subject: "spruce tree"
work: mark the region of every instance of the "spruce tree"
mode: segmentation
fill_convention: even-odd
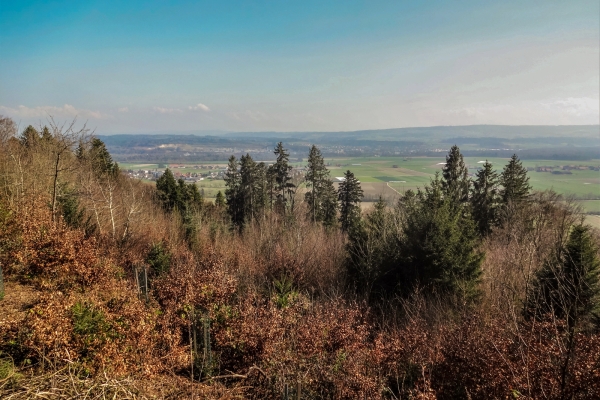
[[[171,213],[177,206],[181,202],[180,198],[180,193],[177,182],[171,170],[167,168],[163,174],[157,179],[156,184],[158,199],[164,210]]]
[[[305,177],[307,187],[311,189],[305,196],[305,201],[309,204],[309,208],[311,219],[316,222],[318,220],[319,210],[321,206],[325,181],[328,178],[329,172],[326,168],[324,160],[320,151],[314,144],[309,151],[307,170]]]
[[[482,271],[480,267],[483,257],[477,250],[477,235],[475,225],[470,215],[455,204],[453,199],[444,195],[444,186],[437,175],[423,191],[419,190],[416,195],[410,193],[407,199],[401,203],[405,213],[403,230],[404,238],[401,248],[401,261],[396,280],[405,291],[410,291],[416,286],[427,286],[456,295],[466,301],[476,299],[478,295],[477,284]]]
[[[98,175],[110,175],[115,173],[118,168],[116,163],[114,162],[103,141],[97,138],[93,138],[91,142],[91,147],[89,152],[89,156],[91,159],[94,170]]]
[[[224,208],[226,205],[225,197],[221,191],[218,191],[216,195],[215,202],[215,206],[218,208]]]
[[[473,186],[471,200],[473,217],[477,225],[479,233],[482,235],[488,234],[497,221],[497,208],[500,200],[499,196],[498,181],[498,175],[492,168],[492,164],[486,161],[482,168],[477,173]]]
[[[557,258],[556,262],[549,261],[537,274],[532,287],[532,292],[528,297],[526,311],[526,316],[533,317],[542,317],[548,314],[552,314],[561,319],[566,319],[568,326],[572,328],[581,323],[588,323],[600,328],[600,261],[598,257],[598,246],[593,237],[588,226],[581,224],[572,228],[568,241]]]
[[[344,181],[340,183],[338,190],[338,199],[340,203],[340,215],[339,220],[343,231],[347,231],[353,227],[353,225],[357,223],[361,215],[360,205],[363,195],[363,191],[358,180],[349,169],[344,175]]]
[[[455,145],[451,147],[446,158],[446,163],[442,170],[442,185],[446,194],[452,198],[456,202],[466,202],[468,199],[470,183],[468,176],[468,170],[466,166],[462,155],[458,147]]]
[[[327,227],[334,227],[337,223],[338,199],[338,195],[331,179],[325,179],[322,184],[320,198],[321,196],[321,203],[317,217],[319,221],[322,221],[323,225]]]
[[[32,125],[28,125],[25,129],[21,135],[20,141],[23,146],[27,148],[32,148],[38,144],[41,138],[39,133]]]
[[[248,153],[240,158],[240,195],[241,207],[243,215],[242,220],[253,220],[256,207],[255,203],[257,194],[255,189],[256,183],[256,171],[257,167],[255,162]]]
[[[248,221],[258,217],[262,214],[266,201],[266,169],[264,163],[256,163],[248,153],[246,156],[242,156],[240,160],[240,191],[241,189],[240,199],[242,203],[243,217],[244,221]]]
[[[238,168],[238,163],[236,157],[232,155],[229,159],[228,166],[224,178],[226,187],[225,194],[225,198],[226,200],[228,213],[234,226],[242,227],[244,220],[241,195],[241,175]]]
[[[501,192],[502,204],[507,205],[513,203],[518,203],[524,201],[528,197],[531,187],[529,184],[529,179],[526,168],[523,167],[521,162],[515,153],[514,153],[509,162],[505,167],[500,178],[500,182],[502,186]]]
[[[283,148],[282,142],[279,142],[275,148],[274,153],[277,157],[273,169],[275,181],[275,186],[277,193],[277,200],[284,209],[287,202],[286,194],[291,198],[294,192],[295,185],[291,181],[291,174],[292,166],[289,165],[289,154],[287,150]]]

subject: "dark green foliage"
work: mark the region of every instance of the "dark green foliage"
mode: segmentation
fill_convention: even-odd
[[[169,272],[170,268],[171,260],[171,255],[163,242],[159,242],[152,245],[146,257],[146,262],[152,269],[156,274],[161,275]]]
[[[446,157],[446,163],[442,170],[442,186],[446,195],[450,196],[456,202],[465,202],[468,200],[470,181],[468,178],[468,171],[458,147],[455,144],[449,151],[448,155]]]
[[[179,204],[181,203],[180,194],[177,182],[174,177],[170,169],[167,168],[161,177],[158,178],[156,182],[156,186],[158,194],[158,199],[160,203],[165,211],[170,212]]]
[[[157,198],[162,207],[165,211],[170,213],[177,210],[181,217],[184,230],[184,234],[187,242],[191,247],[196,243],[196,226],[193,219],[194,213],[200,212],[202,208],[204,200],[197,187],[194,183],[188,184],[182,179],[176,181],[171,171],[167,168],[163,175],[156,181],[157,194]]]
[[[80,142],[75,154],[80,161],[88,161],[90,164],[96,176],[104,178],[119,175],[118,163],[114,162],[103,141],[97,138],[93,138],[89,143],[85,142]]]
[[[437,174],[435,178],[423,191],[419,190],[417,194],[408,193],[401,206],[405,209],[404,239],[402,245],[402,258],[397,281],[405,291],[410,291],[416,286],[433,287],[444,293],[452,293],[466,300],[475,298],[478,294],[477,285],[481,272],[480,266],[483,258],[477,251],[477,236],[474,223],[470,215],[465,213],[463,207],[455,202],[452,197],[444,196],[444,188]]]
[[[291,181],[292,179],[291,174],[292,166],[289,165],[289,152],[283,148],[282,142],[279,142],[275,148],[274,153],[277,157],[275,162],[272,167],[272,172],[274,176],[275,186],[275,190],[277,194],[276,201],[280,209],[284,210],[288,201],[292,199],[295,192],[295,186]]]
[[[320,205],[319,212],[317,215],[319,220],[322,221],[323,225],[327,227],[332,227],[336,225],[338,221],[337,215],[338,213],[338,194],[331,180],[327,179],[322,184],[320,191]]]
[[[225,192],[225,197],[228,208],[228,212],[231,218],[233,225],[241,229],[245,223],[261,216],[268,201],[267,174],[267,169],[264,163],[256,163],[248,153],[240,158],[238,169],[238,163],[234,155],[229,159],[229,163],[227,171],[225,175],[225,181],[227,188]]]
[[[363,195],[363,191],[358,180],[351,171],[348,170],[344,175],[344,181],[340,183],[338,190],[338,199],[340,203],[340,216],[339,218],[342,230],[347,231],[357,224],[359,223],[361,212],[360,205]]]
[[[305,179],[307,187],[312,189],[305,194],[305,200],[309,205],[309,211],[311,219],[316,222],[317,220],[317,216],[321,200],[320,192],[324,180],[328,178],[329,171],[327,171],[321,152],[314,144],[310,150],[308,158],[307,173],[306,171]]]
[[[502,187],[501,193],[502,203],[506,205],[513,203],[518,203],[526,200],[532,187],[529,184],[529,178],[527,175],[527,171],[523,166],[516,154],[514,154],[511,158],[509,162],[505,167],[501,175],[500,180]]]
[[[42,129],[41,137],[42,141],[49,142],[53,141],[53,137],[48,127],[46,126],[45,125]]]
[[[117,163],[113,162],[112,158],[105,145],[100,139],[93,138],[91,142],[91,147],[89,156],[91,157],[93,167],[95,172],[102,175],[109,175],[118,172],[118,168]]]
[[[73,324],[73,334],[76,340],[83,344],[83,356],[86,357],[98,345],[104,343],[111,338],[117,337],[111,326],[106,320],[104,313],[100,310],[96,309],[93,305],[83,302],[77,302],[71,309],[71,316]]]
[[[243,214],[242,221],[250,221],[262,215],[267,200],[266,187],[266,167],[264,163],[256,163],[249,154],[244,155],[240,158],[240,195],[241,207]]]
[[[588,225],[576,225],[571,231],[568,241],[554,262],[550,261],[537,273],[526,307],[526,317],[542,317],[548,314],[552,314],[558,318],[567,320],[569,326],[574,327],[581,322],[589,322],[600,328],[600,261],[598,257],[598,247],[593,238]]]
[[[39,133],[32,125],[28,125],[22,133],[20,139],[21,144],[26,148],[32,148],[38,144],[41,138]]]
[[[293,283],[293,279],[286,276],[281,277],[283,278],[273,281],[275,300],[276,305],[280,308],[286,308],[298,297],[298,292],[294,288]]]
[[[78,302],[71,308],[73,323],[73,331],[75,334],[84,336],[97,334],[105,330],[106,326],[107,325],[102,311],[94,309],[91,305],[80,302]]]
[[[348,271],[351,281],[355,284],[357,291],[368,298],[375,294],[383,295],[393,292],[396,285],[393,274],[399,256],[398,251],[401,238],[398,229],[397,214],[388,209],[385,202],[381,197],[373,208],[362,221],[349,232],[348,239]]]
[[[226,206],[226,202],[225,197],[221,191],[218,191],[216,195],[215,202],[215,206],[219,208],[223,208]]]
[[[492,165],[486,161],[482,168],[478,172],[475,180],[473,186],[471,201],[473,216],[478,228],[479,233],[482,235],[488,234],[493,226],[497,223],[497,210],[500,200],[498,182],[498,174],[492,169]]]
[[[77,195],[73,190],[65,185],[61,185],[61,193],[57,198],[59,207],[64,220],[67,225],[74,228],[78,228],[83,224],[85,211],[80,207]]]
[[[337,215],[337,195],[332,182],[329,177],[329,172],[325,166],[325,162],[319,149],[313,145],[310,150],[308,160],[307,171],[305,177],[307,187],[311,189],[305,195],[305,200],[309,206],[309,216],[314,221],[320,221],[326,226],[332,226],[335,222]]]
[[[156,180],[156,184],[158,200],[165,211],[170,212],[176,209],[185,218],[189,213],[200,210],[203,203],[203,199],[196,184],[186,184],[182,178],[176,181],[170,169],[166,169],[162,176]]]
[[[88,237],[94,234],[97,228],[97,226],[92,221],[92,216],[85,217],[86,212],[84,207],[80,205],[79,197],[73,188],[63,184],[60,187],[60,193],[57,197],[58,206],[64,221],[69,227],[76,229],[82,229]]]
[[[225,193],[225,197],[228,213],[234,226],[240,227],[244,224],[244,219],[242,199],[241,180],[241,175],[238,167],[238,163],[236,157],[232,155],[229,159],[228,166],[224,177],[226,188]]]

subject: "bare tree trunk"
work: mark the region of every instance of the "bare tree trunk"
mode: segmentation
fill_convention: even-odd
[[[57,152],[57,154],[54,171],[53,184],[52,205],[52,222],[55,223],[56,219],[56,205],[57,191],[57,187],[59,168],[60,158],[61,154]]]

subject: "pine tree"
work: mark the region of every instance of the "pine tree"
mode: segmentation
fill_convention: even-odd
[[[525,314],[529,317],[542,317],[547,314],[552,314],[561,319],[566,319],[570,328],[574,328],[578,324],[582,322],[588,322],[600,327],[600,261],[598,257],[598,246],[595,242],[588,226],[582,224],[573,227],[567,243],[562,250],[557,258],[557,262],[547,262],[537,274],[532,287],[532,292],[528,298]]]
[[[320,151],[314,144],[309,151],[307,170],[305,177],[307,183],[307,187],[311,189],[305,196],[305,201],[309,204],[309,208],[311,219],[316,222],[320,213],[319,210],[321,206],[323,194],[323,188],[326,183],[324,181],[328,179],[329,171],[326,169],[324,160]]]
[[[473,183],[473,187],[471,199],[473,217],[477,225],[479,233],[482,235],[488,234],[497,221],[497,208],[500,200],[498,186],[498,175],[492,168],[492,164],[486,161],[482,168],[477,173],[476,179]]]
[[[238,163],[236,157],[232,155],[229,159],[228,166],[224,178],[226,187],[225,194],[225,198],[226,200],[228,213],[234,226],[240,227],[243,225],[244,219],[241,195],[241,176],[238,167]]]
[[[225,197],[221,191],[218,191],[216,195],[215,202],[215,206],[218,208],[224,208],[226,205]]]
[[[455,202],[464,202],[468,201],[470,182],[468,178],[468,170],[466,166],[462,155],[458,147],[455,145],[451,147],[446,158],[446,163],[442,170],[442,177],[443,175],[442,185],[446,194],[450,196]]]
[[[516,154],[513,154],[509,162],[505,167],[500,178],[500,182],[503,187],[501,191],[502,203],[506,205],[513,203],[518,203],[524,201],[528,197],[531,187],[529,184],[529,178],[527,175],[527,171],[523,166]]]
[[[243,217],[243,221],[248,221],[258,217],[262,214],[266,201],[266,171],[264,163],[256,163],[249,154],[244,155],[240,158],[240,191],[241,189],[240,199],[242,203]]]
[[[41,137],[42,141],[49,142],[53,141],[53,137],[51,133],[49,128],[46,126],[45,125],[42,129]]]
[[[293,195],[295,186],[291,181],[291,174],[292,166],[289,165],[289,154],[286,149],[283,148],[282,142],[279,142],[275,148],[274,153],[277,157],[275,164],[273,165],[273,169],[275,180],[275,186],[277,193],[277,201],[284,209],[287,202],[286,194],[291,198]]]
[[[80,142],[76,151],[77,158],[80,162],[87,161],[91,164],[92,169],[98,178],[108,178],[116,176],[119,174],[118,164],[114,162],[103,141],[97,138],[92,138],[91,142]]]
[[[32,148],[36,146],[39,142],[41,138],[39,133],[32,125],[28,125],[25,129],[21,135],[20,141],[23,146],[27,148]]]
[[[178,184],[173,175],[170,169],[167,168],[161,177],[158,178],[156,182],[156,187],[159,201],[165,211],[170,212],[174,210],[181,202],[180,197],[180,192],[178,188]]]
[[[480,267],[483,257],[477,250],[477,237],[475,225],[470,215],[455,204],[453,199],[444,195],[444,188],[438,174],[423,191],[419,190],[416,195],[411,194],[402,204],[405,211],[404,238],[401,251],[402,259],[398,273],[397,281],[407,291],[412,290],[415,285],[430,286],[445,292],[457,295],[464,300],[475,300],[478,295],[477,285],[481,272]]]
[[[91,147],[89,152],[89,156],[91,159],[94,170],[98,175],[111,175],[115,173],[118,169],[117,164],[114,162],[103,141],[97,138],[93,138],[91,142]]]
[[[340,183],[338,190],[338,199],[340,202],[340,221],[342,230],[347,231],[352,228],[353,225],[357,223],[360,218],[360,205],[363,195],[363,191],[358,180],[351,171],[348,170],[344,175],[344,181]]]
[[[317,217],[319,221],[322,221],[323,225],[327,227],[333,227],[337,224],[338,198],[338,194],[331,180],[327,178],[322,184],[320,198],[321,196],[321,203]]]

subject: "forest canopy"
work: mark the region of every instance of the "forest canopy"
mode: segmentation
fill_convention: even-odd
[[[159,392],[163,397],[246,398],[279,398],[298,393],[304,398],[539,398],[593,398],[600,383],[600,267],[598,231],[586,225],[577,204],[551,191],[532,192],[527,171],[516,153],[505,165],[484,164],[470,175],[458,145],[450,147],[443,170],[421,189],[405,192],[393,204],[380,199],[371,209],[362,209],[362,184],[350,169],[335,183],[317,145],[310,146],[302,173],[290,166],[290,152],[281,141],[272,150],[274,163],[257,162],[248,154],[230,157],[225,175],[226,189],[214,203],[204,199],[197,186],[176,178],[169,168],[152,184],[124,175],[103,141],[78,125],[27,127],[20,132],[12,120],[0,116],[0,397],[28,398],[39,392],[123,396],[127,393],[148,398]]]

